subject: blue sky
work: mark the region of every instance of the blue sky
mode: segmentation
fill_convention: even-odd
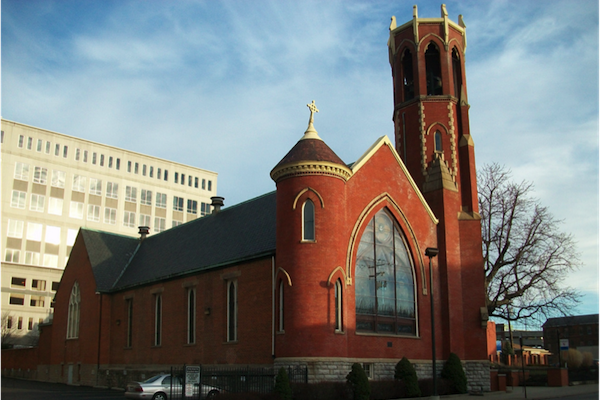
[[[309,115],[306,104],[314,99],[320,111],[315,118],[315,128],[330,147],[348,164],[358,158],[380,135],[392,136],[392,81],[386,46],[390,16],[395,15],[399,25],[412,18],[412,5],[417,3],[420,17],[440,17],[440,2],[368,1],[182,1],[1,0],[2,117],[11,120],[219,172],[218,194],[225,197],[227,207],[275,189],[268,173],[303,134]],[[585,296],[579,313],[598,313],[598,86],[598,1],[491,1],[465,0],[445,2],[450,18],[456,22],[461,13],[467,26],[466,68],[471,128],[478,166],[496,161],[512,169],[515,179],[535,182],[535,194],[576,238],[584,266],[564,279],[565,284],[578,288]]]

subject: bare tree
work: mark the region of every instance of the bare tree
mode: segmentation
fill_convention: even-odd
[[[14,346],[14,336],[16,329],[12,320],[11,314],[7,311],[3,311],[1,317],[1,348],[8,348]]]
[[[479,188],[479,204],[482,221],[483,254],[486,274],[485,282],[488,312],[491,316],[513,321],[528,318],[542,320],[551,315],[567,315],[578,302],[580,296],[576,290],[562,285],[569,273],[579,268],[580,260],[573,237],[560,231],[559,226],[560,222],[536,198],[532,197],[533,184],[526,181],[519,183],[512,181],[511,172],[501,165],[491,164],[483,167],[479,172],[478,184]]]

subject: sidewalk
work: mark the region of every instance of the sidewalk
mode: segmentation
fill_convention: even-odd
[[[592,384],[585,384],[573,386],[559,387],[527,387],[527,399],[532,399],[537,400],[559,398],[572,396],[575,399],[582,395],[594,394],[598,395],[599,391],[599,386],[597,382]],[[475,400],[482,397],[487,400],[502,400],[525,399],[525,388],[521,387],[508,387],[508,392],[486,392],[482,395],[458,395],[440,396],[440,399],[457,400]]]

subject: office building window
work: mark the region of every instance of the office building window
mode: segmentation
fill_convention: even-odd
[[[51,143],[50,141],[46,141],[45,146],[45,152],[46,154],[50,154],[51,147]]]
[[[42,184],[46,184],[47,182],[47,168],[35,166],[34,173],[33,182],[35,183]]]
[[[101,196],[102,194],[102,180],[101,180],[94,178],[90,178],[90,194]]]
[[[141,192],[141,204],[146,205],[152,205],[152,191],[144,189],[142,189]]]
[[[44,254],[43,261],[43,266],[47,267],[56,268],[58,267],[58,256],[56,255],[48,254]]]
[[[24,295],[14,294],[10,294],[9,303],[9,304],[14,305],[24,305]]]
[[[40,265],[40,254],[41,253],[37,252],[26,251],[25,256],[25,264],[32,265]]]
[[[82,176],[78,175],[74,175],[73,180],[73,186],[72,190],[75,191],[81,192],[85,192],[86,178]]]
[[[88,207],[87,220],[92,221],[99,222],[100,220],[100,206],[96,205],[89,204]]]
[[[78,148],[76,150],[75,156],[75,160],[78,161],[80,160],[81,150],[82,149]]]
[[[36,150],[37,152],[41,152],[42,150],[43,145],[43,141],[42,139],[38,139],[37,142]]]
[[[139,173],[139,163],[136,162],[134,166],[134,173],[137,174]]]
[[[62,171],[54,170],[53,169],[52,174],[51,186],[55,187],[64,188],[65,186],[66,177],[66,173]]]
[[[182,197],[174,196],[173,201],[173,210],[176,211],[183,211],[183,205],[184,200]]]
[[[202,201],[201,206],[201,211],[200,216],[202,216],[209,215],[211,212],[211,205],[207,203],[203,203]]]
[[[161,177],[161,168],[157,168],[157,179],[159,179],[160,181]]]
[[[16,191],[18,190],[13,190],[12,192],[11,203],[11,207],[15,208],[24,209],[25,209],[26,197],[26,192]]]
[[[156,200],[156,207],[162,208],[166,208],[167,200],[167,195],[163,193],[158,193],[157,191]]]
[[[165,169],[164,172],[164,181],[168,181],[168,170]]]
[[[74,243],[76,239],[78,231],[77,229],[68,229],[67,234],[67,242],[66,242],[68,246],[73,246]]]
[[[116,218],[117,210],[113,208],[109,208],[107,207],[105,208],[104,219],[104,223],[115,225],[116,223]]]
[[[192,185],[192,176],[189,176],[188,174],[188,186],[191,187]]]
[[[84,207],[84,203],[72,201],[70,203],[70,210],[69,215],[71,218],[82,219],[83,219]]]
[[[106,195],[107,198],[111,198],[116,199],[118,198],[118,183],[112,182],[107,182]]]
[[[123,222],[124,226],[129,227],[135,227],[135,212],[124,211],[124,218]]]
[[[212,181],[210,180],[208,181],[208,185],[207,189],[208,191],[212,191]]]
[[[62,215],[63,209],[63,199],[59,198],[50,197],[49,200],[48,209],[48,213],[54,215]]]
[[[18,147],[21,148],[23,148],[24,141],[24,137],[23,135],[19,135],[18,143]]]
[[[60,144],[56,144],[55,146],[55,150],[54,154],[55,156],[59,156],[60,152]]]
[[[27,149],[30,150],[32,149],[33,138],[32,137],[28,137],[27,145]]]
[[[92,164],[95,165],[97,161],[97,154],[98,153],[94,152],[92,154]]]
[[[137,202],[137,188],[130,186],[126,186],[126,192],[125,201],[132,202]]]
[[[151,216],[146,214],[140,214],[139,222],[139,226],[145,226],[149,227],[150,225]]]
[[[7,236],[9,237],[18,238],[22,238],[23,234],[24,222],[19,220],[9,219],[8,222],[8,227]]]
[[[12,277],[11,280],[11,287],[24,288],[26,287],[26,278],[14,277]]]
[[[43,225],[38,223],[27,222],[27,232],[26,236],[27,240],[36,241],[41,241],[42,239],[42,233]]]
[[[182,173],[181,176],[181,184],[184,185],[185,185],[185,174]]]
[[[132,166],[132,162],[130,161],[128,161],[127,164],[127,172],[130,173],[131,173]]]
[[[200,178],[196,177],[194,179],[194,187],[197,188],[199,187],[199,179]]]
[[[63,158],[67,158],[68,154],[68,146],[64,145],[66,146],[63,146]]]
[[[83,162],[86,163],[87,163],[88,159],[88,151],[86,150],[84,150],[83,155]]]
[[[120,170],[120,160],[118,157],[116,160],[116,169],[119,170]]]
[[[32,290],[43,291],[46,289],[46,282],[45,280],[33,279],[32,282]]]
[[[19,162],[15,162],[15,171],[14,178],[19,180],[28,181],[29,173],[29,165],[24,163]]]
[[[197,214],[198,202],[195,200],[188,199],[187,204],[187,212],[193,214]]]
[[[204,191],[206,187],[206,180],[204,179],[202,179],[202,184],[201,186],[203,187],[201,187]]]
[[[154,231],[158,233],[164,231],[166,228],[166,222],[165,218],[155,217],[154,222]]]
[[[178,172],[175,172],[174,175],[174,183],[178,183]]]
[[[147,168],[146,164],[143,164],[142,167],[142,175],[145,176],[146,176]]]
[[[154,174],[154,171],[153,166],[150,166],[149,169],[149,177],[151,177],[152,178]]]
[[[172,220],[172,227],[176,227],[177,226],[182,225],[183,222],[182,221]]]
[[[60,227],[52,226],[46,226],[45,237],[45,243],[48,244],[53,244],[57,245],[60,244],[61,240],[61,229]]]
[[[100,157],[100,166],[104,166],[104,161],[105,157],[104,154],[101,154]]]
[[[113,166],[113,157],[111,156],[109,156],[108,161],[108,168],[112,168]]]
[[[5,262],[9,262],[18,263],[20,258],[20,250],[14,249],[6,249],[5,256]]]
[[[46,201],[46,196],[42,196],[41,194],[32,194],[30,197],[29,208],[31,211],[44,212],[44,204]]]

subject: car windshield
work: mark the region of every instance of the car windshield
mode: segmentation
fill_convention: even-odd
[[[151,383],[157,381],[160,377],[161,379],[162,375],[156,375],[158,376],[154,376],[142,382],[143,383]]]

